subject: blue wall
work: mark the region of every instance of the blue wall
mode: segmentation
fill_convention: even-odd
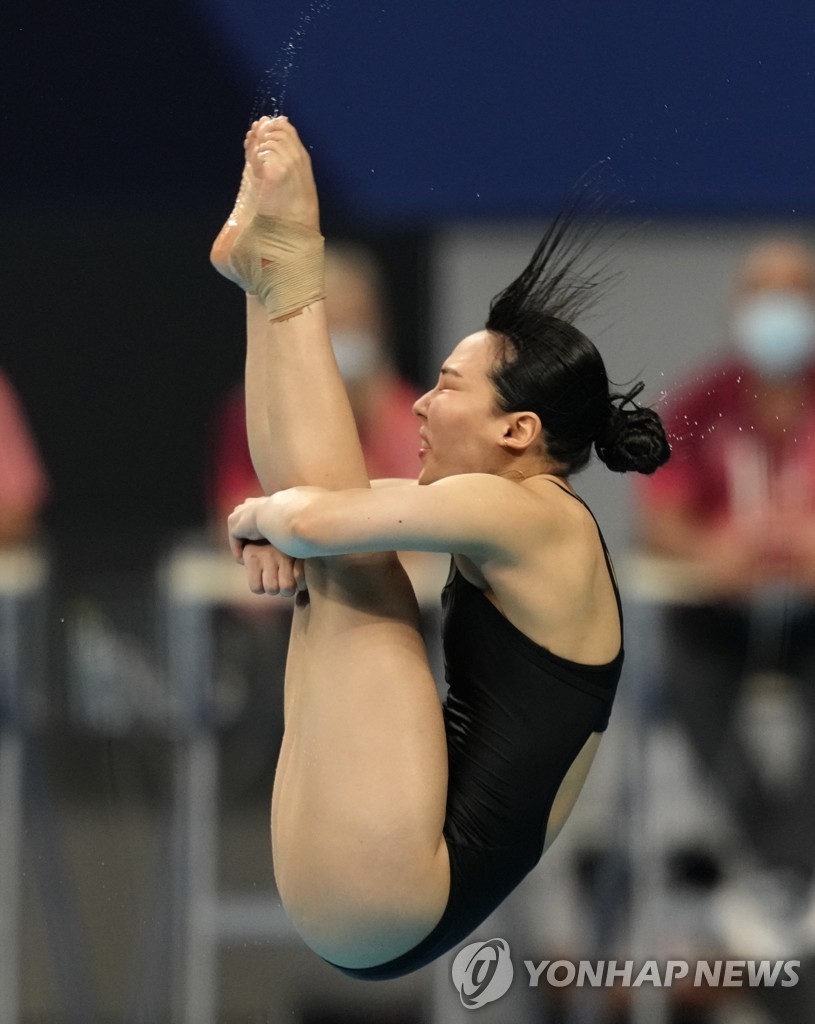
[[[230,192],[240,157],[239,142],[260,85],[267,110],[281,90],[279,71],[290,62],[283,105],[312,145],[325,202],[355,218],[420,226],[454,216],[536,215],[551,209],[584,170],[604,160],[623,200],[634,201],[642,214],[795,215],[815,213],[815,134],[812,129],[814,102],[815,6],[808,0],[720,0],[649,3],[638,0],[193,0],[77,0],[68,4],[25,3],[15,7],[0,62],[3,134],[8,156],[0,167],[0,183],[22,195],[44,189],[50,196],[121,202],[191,204]],[[97,172],[100,149],[121,165],[127,195]]]
[[[636,0],[504,0],[274,0],[186,0],[205,15],[249,88],[264,83],[268,99],[281,96],[280,71],[289,63],[283,107],[304,129],[319,161],[330,164],[334,188],[350,208],[377,219],[423,221],[441,216],[526,215],[550,209],[582,171],[604,159],[623,199],[636,202],[641,210],[672,215],[765,213],[792,215],[815,211],[815,159],[813,54],[815,50],[815,6],[802,0],[647,3]]]

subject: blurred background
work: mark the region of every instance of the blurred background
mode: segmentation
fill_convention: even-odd
[[[613,257],[621,280],[586,325],[620,386],[637,379],[670,423],[679,473],[648,489],[592,466],[575,484],[600,519],[626,589],[629,658],[613,727],[573,820],[539,869],[479,936],[503,935],[521,960],[639,958],[801,960],[798,986],[645,989],[514,988],[483,1021],[781,1024],[815,1019],[812,778],[815,551],[812,363],[815,223],[812,47],[815,11],[802,1],[670,5],[402,0],[149,0],[125,4],[27,2],[4,11],[0,68],[3,338],[0,371],[0,1022],[454,1022],[466,1017],[445,961],[401,982],[367,986],[336,976],[291,935],[274,896],[266,812],[280,730],[280,687],[288,611],[284,602],[248,600],[223,543],[223,511],[249,488],[239,417],[243,345],[243,298],[208,266],[208,247],[233,204],[248,121],[263,112],[288,113],[311,150],[321,196],[323,229],[350,275],[338,289],[335,330],[371,465],[390,466],[412,397],[432,383],[439,362],[460,337],[484,323],[489,299],[524,266],[544,228],[582,174],[592,170],[609,194],[620,227]],[[438,627],[434,589],[443,566],[416,565],[433,657]],[[796,250],[783,267],[746,265],[757,245],[777,238]],[[715,565],[712,552],[752,552],[750,564]]]

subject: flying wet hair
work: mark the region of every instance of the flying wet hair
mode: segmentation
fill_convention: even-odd
[[[658,413],[634,401],[645,387],[640,381],[624,393],[611,392],[603,359],[595,346],[573,323],[609,289],[617,275],[608,272],[607,249],[596,248],[608,221],[599,203],[578,193],[569,206],[553,220],[523,272],[491,301],[486,328],[497,340],[497,357],[490,374],[500,409],[506,412],[531,411],[540,417],[548,454],[564,477],[585,468],[591,458],[592,444],[598,457],[613,471],[650,474],[669,459],[670,447]]]

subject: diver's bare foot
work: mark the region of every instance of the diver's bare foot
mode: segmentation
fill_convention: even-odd
[[[240,186],[233,209],[211,247],[210,256],[211,263],[221,274],[246,290],[247,286],[233,266],[231,260],[233,246],[239,235],[251,222],[257,211],[257,199],[258,185],[248,161],[244,167]],[[247,135],[247,140],[251,135],[251,130]]]
[[[285,116],[274,118],[263,118],[254,124],[245,141],[247,161],[257,185],[257,201],[256,212],[264,216],[290,221],[319,232],[319,204],[309,155],[294,128]]]

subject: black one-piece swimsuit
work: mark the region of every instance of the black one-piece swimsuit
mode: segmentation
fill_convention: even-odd
[[[479,589],[454,568],[442,594],[442,633],[448,691],[443,710],[448,752],[449,779],[444,833],[450,858],[450,891],[445,911],[435,928],[409,952],[382,964],[364,968],[337,968],[353,978],[376,980],[394,979],[419,969],[453,948],[486,919],[537,863],[542,855],[550,809],[563,779],[591,734],[606,730],[623,662],[623,648],[612,662],[596,666],[568,661],[541,647],[512,625]],[[606,545],[601,539],[622,622],[620,598]]]

